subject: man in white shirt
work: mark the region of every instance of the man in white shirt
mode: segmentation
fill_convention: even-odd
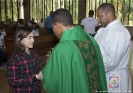
[[[94,12],[95,11],[91,10],[89,12],[89,17],[83,19],[81,23],[81,25],[87,33],[88,33],[93,36],[94,36],[96,32],[96,27],[98,26],[98,22],[94,17],[93,19]]]
[[[130,39],[131,37],[128,30],[117,20],[116,19],[115,13],[115,9],[113,5],[108,3],[103,3],[105,4],[100,5],[98,9],[97,10],[97,15],[99,23],[103,26],[103,27],[98,30],[97,33],[94,38],[95,38],[97,42],[100,47],[100,48],[102,55],[104,63],[106,75],[107,82],[108,88],[108,93],[129,93],[132,91],[131,86],[131,77],[127,66],[129,59],[128,50],[130,43]]]

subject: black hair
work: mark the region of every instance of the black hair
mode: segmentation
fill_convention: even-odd
[[[94,11],[92,10],[90,10],[89,13],[89,15],[94,15]]]
[[[98,9],[102,9],[103,13],[108,14],[106,13],[111,12],[115,17],[115,9],[113,5],[109,3],[105,3],[101,4],[98,8]]]
[[[64,25],[65,26],[72,26],[73,25],[73,21],[72,16],[68,10],[64,9],[59,9],[57,10],[53,13],[51,17],[52,19],[52,23],[54,24],[58,22]]]

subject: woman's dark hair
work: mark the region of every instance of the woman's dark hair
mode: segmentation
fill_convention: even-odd
[[[54,25],[57,21],[58,22],[64,25],[65,26],[72,26],[73,25],[73,21],[72,16],[68,10],[64,9],[59,9],[57,10],[53,13],[51,17],[52,18],[52,22]]]
[[[14,51],[12,55],[12,59],[16,54],[21,55],[23,55],[25,52],[25,47],[21,44],[21,40],[27,37],[32,31],[32,29],[28,27],[24,26],[19,28],[18,28],[15,34],[14,45]]]

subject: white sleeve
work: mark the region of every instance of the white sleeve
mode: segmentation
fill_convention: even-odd
[[[114,69],[118,67],[118,66],[121,61],[124,54],[127,50],[128,45],[127,44],[128,40],[125,34],[123,33],[117,33],[110,38],[109,37],[109,41],[108,39],[106,43],[107,44],[106,47],[106,49],[104,53],[102,53],[102,54],[104,61],[105,70],[106,72]]]

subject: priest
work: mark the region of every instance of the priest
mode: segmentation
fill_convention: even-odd
[[[65,9],[57,9],[52,15],[52,24],[53,30],[55,34],[60,40],[53,50],[51,55],[43,71],[44,83],[43,81],[44,88],[47,92],[48,93],[97,93],[107,93],[107,87],[105,73],[103,62],[100,50],[96,42],[93,38],[93,37],[88,34],[83,30],[81,26],[77,26],[75,27],[73,26],[73,22],[72,15]]]

